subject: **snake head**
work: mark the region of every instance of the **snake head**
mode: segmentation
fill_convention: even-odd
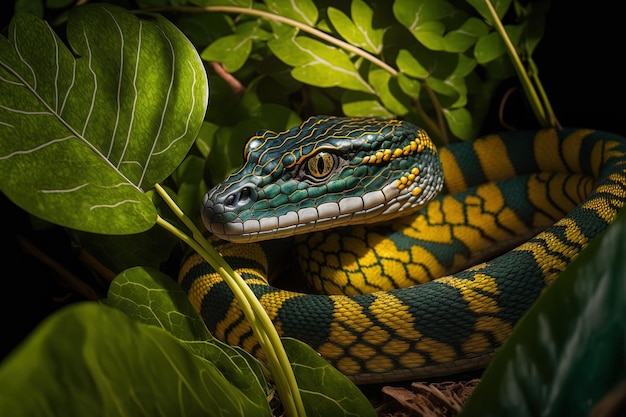
[[[404,215],[416,210],[434,197],[443,187],[443,173],[436,149],[425,131],[408,122],[373,118],[355,118],[316,116],[308,119],[299,126],[280,133],[264,131],[250,138],[244,149],[244,163],[240,168],[206,194],[202,203],[202,219],[208,230],[219,237],[230,241],[245,242],[284,237],[348,224],[373,223]]]

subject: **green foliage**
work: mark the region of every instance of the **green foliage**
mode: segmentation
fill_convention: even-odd
[[[483,1],[459,2],[440,0],[353,1],[326,7],[320,2],[299,1],[296,8],[291,1],[252,1],[241,7],[225,1],[195,2],[203,7],[179,8],[183,11],[217,13],[228,21],[207,37],[193,36],[204,60],[218,62],[244,86],[254,83],[262,101],[282,104],[295,102],[302,116],[331,112],[354,116],[402,117],[427,128],[433,137],[441,142],[474,138],[492,101],[495,89],[501,81],[516,75],[505,45],[495,28]],[[507,18],[504,29],[527,63],[542,34],[548,1],[531,2],[525,5],[510,0],[493,2],[499,18]],[[213,117],[228,121],[229,107],[214,109]],[[193,18],[203,22],[207,15],[200,13],[194,16],[184,15],[186,29]]]
[[[249,400],[262,407],[270,390],[264,375],[264,370],[260,363],[240,348],[227,345],[212,337],[189,301],[185,292],[169,277],[155,269],[138,267],[128,269],[118,276],[111,284],[106,302],[109,305],[124,312],[130,317],[143,324],[160,327],[182,342],[191,352],[214,365],[228,380],[234,386],[246,391]]]
[[[17,14],[11,22],[8,38],[0,37],[0,73],[4,82],[0,83],[0,96],[5,97],[0,112],[2,138],[17,137],[21,140],[4,140],[0,142],[2,190],[11,200],[28,212],[53,223],[83,231],[111,234],[135,233],[147,230],[155,223],[157,213],[153,203],[144,192],[169,176],[186,155],[194,141],[207,106],[208,94],[206,74],[194,48],[184,35],[165,18],[155,15],[146,20],[112,8],[110,13],[102,13],[92,7],[74,8],[66,29],[69,49],[45,22],[29,14]]]
[[[227,345],[212,337],[180,288],[171,278],[152,268],[132,268],[117,276],[111,284],[106,304],[82,303],[66,308],[46,320],[0,367],[0,410],[3,415],[22,416],[38,415],[44,410],[64,410],[65,416],[100,415],[180,415],[182,409],[188,415],[239,415],[272,416],[267,400],[272,390],[265,377],[267,371],[258,361],[240,348]],[[301,388],[308,416],[344,415],[349,416],[374,416],[373,409],[362,392],[306,345],[296,340],[286,339],[285,344]]]
[[[166,310],[162,306],[170,306],[168,288],[158,286],[172,281],[167,277],[146,285],[146,280],[118,284],[118,289],[126,284],[134,288],[120,290],[120,296],[136,290],[126,302],[125,310],[130,316],[117,309],[88,302],[73,305],[50,317],[31,334],[28,340],[0,366],[0,409],[3,415],[20,416],[43,415],[46,410],[54,414],[62,409],[65,416],[104,415],[219,415],[271,415],[259,374],[247,367],[240,351],[222,344],[213,344],[209,341],[197,342],[207,345],[202,355],[193,353],[186,345],[162,328],[179,334],[198,326],[198,318]],[[158,319],[159,326],[142,324],[148,317]],[[174,300],[188,301],[174,289]],[[137,272],[131,271],[127,274],[137,279]]]

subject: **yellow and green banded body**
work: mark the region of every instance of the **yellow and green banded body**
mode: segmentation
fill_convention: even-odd
[[[577,129],[547,130],[503,133],[435,150],[421,131],[401,122],[393,122],[413,133],[417,142],[409,156],[427,155],[425,164],[440,160],[444,179],[442,192],[417,203],[417,211],[378,223],[366,216],[365,224],[339,227],[274,240],[234,243],[214,238],[214,244],[232,266],[247,280],[282,335],[298,338],[312,345],[323,357],[357,383],[370,383],[445,375],[483,367],[507,337],[520,317],[587,243],[611,223],[626,200],[626,139],[611,133]],[[219,338],[262,356],[252,332],[226,284],[198,254],[187,259],[180,272],[180,282],[211,331]],[[278,145],[288,155],[289,137],[311,134],[308,125],[330,123],[363,126],[372,122],[378,132],[382,127],[372,120],[325,118],[308,119],[300,128],[284,133],[253,136],[246,149],[248,163],[256,158],[251,152]],[[292,273],[291,260],[299,262],[317,292],[328,291],[330,295],[279,289],[268,282],[278,271]],[[245,166],[216,189],[238,190],[236,199],[259,198],[246,173],[262,176],[261,171]],[[328,139],[319,134],[310,136],[311,145],[298,144],[297,157],[283,158],[295,173],[319,155],[314,143]],[[422,165],[409,181],[419,183],[422,195],[440,187],[435,172]],[[406,146],[396,147],[385,142],[397,162]],[[328,161],[322,159],[311,169],[325,173]],[[272,166],[269,172],[280,172],[275,178],[291,179],[280,167]],[[412,167],[398,175],[408,182]],[[385,165],[385,151],[374,165]],[[333,193],[336,199],[350,194],[345,191]],[[431,178],[417,178],[425,171]],[[298,229],[290,226],[287,236]],[[391,176],[385,181],[400,181]]]

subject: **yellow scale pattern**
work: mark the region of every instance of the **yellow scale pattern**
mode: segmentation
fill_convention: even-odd
[[[508,207],[500,188],[494,184],[485,184],[461,201],[450,196],[431,203],[424,210],[426,215],[406,216],[381,224],[379,229],[366,226],[355,226],[342,232],[321,232],[296,239],[296,247],[301,268],[307,274],[313,288],[319,293],[352,295],[391,290],[427,282],[435,278],[458,271],[532,236],[539,230],[548,227],[574,208],[576,202],[582,201],[582,196],[588,195],[593,186],[592,178],[562,174],[554,176],[544,173],[532,176],[528,182],[528,191],[532,201],[538,211],[530,227],[518,218],[512,208]],[[405,236],[424,242],[444,244],[457,240],[468,249],[471,256],[456,255],[454,263],[445,267],[435,254],[424,247],[413,245],[407,248],[400,248],[382,232],[390,228]],[[556,201],[562,203],[557,207],[552,204]],[[494,242],[504,243],[494,246]]]
[[[362,164],[379,164],[390,161],[413,154],[422,152],[427,147],[432,150],[436,150],[431,140],[425,136],[420,136],[402,148],[386,149],[378,151],[375,154],[366,156],[363,159]],[[419,169],[415,167],[400,177],[395,183],[398,189],[403,189],[410,186],[412,184],[419,174]],[[415,196],[419,195],[422,191],[421,187],[416,187],[410,192]],[[421,130],[420,135],[425,135]]]
[[[520,284],[528,271],[537,268],[541,271],[542,289],[546,288],[587,243],[590,226],[578,217],[579,211],[585,209],[608,224],[613,221],[626,198],[626,139],[596,140],[590,151],[582,157],[585,141],[592,131],[574,130],[562,139],[555,131],[538,131],[530,144],[536,170],[523,178],[529,204],[533,208],[531,221],[524,221],[507,193],[504,181],[517,178],[520,163],[507,155],[507,145],[496,135],[477,140],[470,145],[486,179],[478,184],[471,183],[465,161],[446,148],[439,150],[445,177],[445,195],[431,202],[416,214],[389,221],[384,225],[355,226],[343,231],[316,232],[296,240],[297,256],[316,291],[338,295],[327,296],[332,308],[325,341],[316,347],[320,354],[356,382],[376,382],[447,374],[484,366],[498,346],[509,336],[514,322],[502,317],[501,295],[513,290],[502,282],[502,261],[492,258],[497,252],[515,247],[507,256],[529,256],[535,263],[503,265],[515,273]],[[457,343],[444,343],[439,338],[418,329],[423,317],[417,317],[403,297],[432,279],[439,287],[457,290],[458,298],[424,299],[423,304],[432,303],[435,309],[459,309],[477,317],[468,337]],[[225,316],[218,320],[215,336],[229,343],[240,345],[262,357],[255,340],[235,301],[231,300]],[[253,259],[258,268],[242,268],[238,271],[253,285],[267,285],[268,268],[263,247],[257,244],[243,245],[223,242],[218,249],[229,257]],[[261,295],[260,299],[281,334],[292,324],[281,314],[291,300],[313,296],[291,291],[275,290]],[[219,275],[206,273],[192,279],[188,297],[199,312],[211,288],[221,282]],[[384,227],[427,244],[404,247],[382,232]],[[447,262],[430,247],[450,245],[454,242],[465,250],[450,254]],[[187,260],[180,273],[182,281],[201,261],[196,254]],[[399,157],[406,149],[383,152],[381,158]],[[369,294],[367,304],[345,294]],[[596,181],[607,168],[611,171],[598,186]],[[592,175],[586,175],[582,163],[591,168]],[[397,287],[410,287],[404,292],[390,291]],[[577,216],[563,217],[574,211]],[[600,233],[605,224],[592,233]]]

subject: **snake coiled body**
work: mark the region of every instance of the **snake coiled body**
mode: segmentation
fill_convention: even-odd
[[[572,259],[613,221],[626,200],[626,139],[611,133],[577,129],[527,131],[498,134],[436,150],[423,130],[399,121],[315,117],[284,133],[262,132],[250,139],[243,154],[247,158],[242,168],[208,193],[203,206],[206,226],[223,239],[214,239],[215,246],[252,287],[281,334],[303,340],[356,383],[370,383],[451,374],[484,366],[512,331],[513,326]],[[262,357],[255,339],[229,288],[199,255],[191,255],[180,270],[180,282],[211,331],[219,338]],[[268,283],[277,263],[283,270],[291,259],[297,259],[317,291],[329,291],[331,295],[306,293],[278,288]],[[358,192],[369,196],[358,202]]]

